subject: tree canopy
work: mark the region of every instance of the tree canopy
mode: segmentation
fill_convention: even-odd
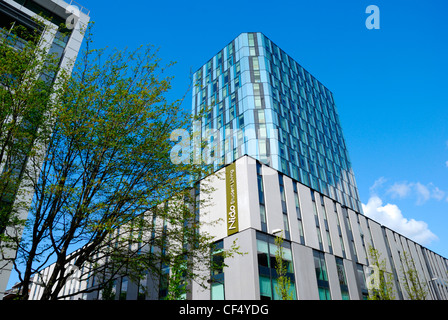
[[[206,166],[188,163],[174,164],[169,157],[173,144],[169,136],[176,129],[189,129],[191,119],[181,108],[182,98],[169,103],[164,96],[170,90],[172,78],[166,75],[166,70],[171,64],[163,67],[153,45],[142,46],[134,50],[92,49],[92,39],[87,31],[84,51],[79,55],[71,76],[61,77],[57,87],[45,110],[35,111],[46,122],[37,124],[43,138],[32,146],[38,151],[27,154],[29,169],[24,173],[33,196],[23,237],[10,235],[17,252],[14,263],[22,285],[22,299],[27,299],[32,277],[39,278],[44,289],[41,299],[56,299],[61,297],[61,290],[75,270],[89,269],[79,277],[86,281],[95,277],[107,291],[110,281],[119,274],[128,274],[133,280],[143,276],[148,270],[159,277],[163,275],[164,266],[171,269],[168,279],[196,280],[204,284],[209,276],[204,270],[212,267],[209,256],[213,238],[203,230],[198,208],[203,205],[211,188],[204,183],[194,183],[193,177],[200,177],[208,170]],[[54,267],[48,277],[41,277],[41,270],[54,260]],[[15,60],[7,63],[14,69]],[[100,286],[84,290],[100,290]],[[196,192],[201,192],[201,198],[196,196]],[[20,92],[13,91],[12,97]]]

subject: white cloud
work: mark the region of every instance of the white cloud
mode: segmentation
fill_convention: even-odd
[[[443,199],[445,195],[445,192],[439,189],[438,187],[434,187],[433,191],[432,192],[432,197],[439,201]]]
[[[418,182],[414,186],[415,191],[417,195],[417,204],[422,204],[427,201],[431,198],[431,193],[427,187]]]
[[[441,200],[445,197],[445,192],[437,187],[432,183],[425,185],[419,182],[413,183],[403,182],[401,183],[396,183],[387,189],[387,193],[393,198],[397,198],[402,199],[407,197],[412,196],[416,197],[416,204],[421,205],[431,199]]]
[[[383,177],[379,177],[370,188],[370,190],[369,188],[370,194],[376,194],[377,189],[381,187],[386,181],[388,180]]]
[[[413,219],[406,219],[397,205],[389,203],[383,206],[382,200],[378,196],[374,195],[369,198],[367,205],[362,204],[364,214],[368,217],[389,228],[423,245],[426,245],[433,241],[438,239],[437,236],[430,231],[427,224],[423,221],[417,221]]]
[[[388,194],[389,192],[392,196],[394,198],[398,197],[399,198],[403,198],[409,195],[411,191],[411,186],[413,185],[406,183],[395,183],[395,184],[391,186],[388,190]]]
[[[445,162],[446,167],[448,167],[448,161]]]

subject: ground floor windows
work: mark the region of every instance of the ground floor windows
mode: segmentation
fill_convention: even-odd
[[[357,270],[358,281],[359,281],[361,289],[361,295],[363,300],[367,300],[368,298],[368,291],[366,283],[365,273],[364,272],[363,265],[359,264],[356,264]]]
[[[220,280],[213,280],[216,281],[212,283],[211,286],[211,300],[223,300],[225,299],[224,284],[223,282],[217,282]]]
[[[343,260],[342,258],[336,257],[336,264],[338,276],[341,292],[342,300],[350,300],[346,275]]]
[[[125,275],[123,278],[122,276],[121,283],[119,299],[122,300],[126,300],[127,296],[128,286],[128,279]]]
[[[211,300],[225,300],[224,274],[223,270],[224,266],[223,243],[223,241],[218,241],[215,245],[213,250],[211,260],[212,258],[212,266],[210,282],[211,292]]]
[[[160,300],[164,300],[167,297],[168,293],[169,278],[170,274],[170,269],[168,265],[164,264],[162,264],[162,271],[160,276],[159,285],[159,298]]]
[[[319,296],[319,300],[331,300],[331,296],[328,278],[328,276],[324,253],[316,250],[313,250],[314,263],[317,281]]]
[[[292,258],[291,247],[289,242],[285,241],[280,245],[275,243],[275,237],[273,236],[261,233],[257,233],[257,250],[259,275],[260,295],[260,299],[277,300],[281,300],[282,298],[281,288],[285,288],[284,292],[286,292],[289,298],[296,299],[295,279],[294,274]],[[290,280],[284,284],[279,274],[279,249],[281,249],[283,253],[282,263],[286,271],[284,277]]]
[[[143,278],[140,279],[138,285],[138,289],[137,300],[144,300],[146,299],[147,285],[148,278],[148,274],[146,273]]]
[[[267,232],[267,227],[266,212],[264,204],[260,204],[260,215],[262,231]]]
[[[330,289],[327,287],[320,286],[318,287],[319,299],[322,300],[331,300],[331,296]]]

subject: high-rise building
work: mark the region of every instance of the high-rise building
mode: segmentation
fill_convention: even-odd
[[[210,205],[200,210],[200,218],[218,222],[205,228],[213,236],[218,248],[230,248],[235,241],[245,255],[237,255],[225,261],[226,267],[210,273],[209,287],[205,288],[193,282],[187,299],[250,299],[279,299],[276,257],[279,246],[274,240],[280,236],[284,239],[281,245],[286,272],[291,284],[288,292],[293,299],[356,300],[367,298],[370,289],[377,287],[379,274],[369,253],[370,248],[374,248],[385,262],[385,274],[390,275],[395,299],[411,299],[405,286],[412,281],[407,274],[406,256],[418,276],[419,282],[427,291],[427,299],[448,299],[447,259],[362,214],[357,188],[332,93],[322,84],[262,33],[242,33],[194,73],[192,112],[198,118],[193,127],[193,160],[213,164],[216,173],[203,178],[200,183],[212,183],[213,191],[207,195],[198,194],[199,198],[208,197]],[[140,284],[131,284],[125,274],[114,280],[116,298],[141,299]],[[148,287],[147,299],[161,298],[160,282],[153,280],[144,284]],[[64,291],[73,293],[73,288],[85,288],[93,285],[80,282],[76,274],[66,285]],[[71,297],[89,299],[101,298],[101,292],[95,291]],[[36,283],[29,294],[32,299],[38,299],[42,289]],[[195,138],[207,144],[197,153]],[[51,266],[42,273],[44,277],[50,273]]]
[[[246,154],[317,191],[336,200],[354,210],[361,211],[358,192],[335,104],[332,92],[262,33],[243,33],[231,42],[194,74],[193,109],[194,116],[207,109],[201,122],[202,136],[216,134],[220,139],[214,139],[217,151],[211,158],[218,166],[228,164]]]
[[[1,0],[0,5],[0,41],[11,45],[19,55],[28,41],[35,41],[25,35],[38,33],[37,45],[47,50],[48,54],[54,56],[59,62],[59,67],[70,71],[72,64],[76,59],[83,40],[83,31],[89,20],[89,11],[74,1],[68,2],[60,0]],[[25,154],[22,158],[13,160],[15,174],[7,179],[14,179],[18,181],[6,196],[0,197],[0,207],[12,209],[16,204],[20,196],[20,202],[31,204],[33,193],[26,191],[23,173],[25,169],[29,164],[28,158]],[[7,285],[12,266],[9,258],[14,257],[15,251],[3,248],[2,253],[5,260],[0,260],[0,300],[3,295]],[[56,83],[58,74],[41,74],[40,77],[51,83]],[[28,213],[26,209],[22,209],[19,214],[21,219],[26,219]],[[0,226],[0,233],[8,232],[4,220]],[[0,177],[5,169],[3,158],[0,167]],[[25,190],[19,196],[18,189]],[[17,35],[16,30],[23,30]]]

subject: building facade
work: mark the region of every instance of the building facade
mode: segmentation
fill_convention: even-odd
[[[212,58],[194,74],[192,113],[200,118],[194,125],[194,134],[207,144],[199,155],[201,160],[214,166],[215,173],[200,180],[213,186],[210,205],[200,210],[200,217],[205,221],[218,221],[203,230],[213,235],[218,248],[229,249],[235,241],[244,254],[225,260],[226,267],[210,274],[209,286],[204,288],[192,282],[187,298],[201,300],[219,299],[240,300],[280,299],[276,290],[278,278],[275,259],[278,247],[275,242],[277,236],[283,237],[283,257],[291,284],[289,292],[294,299],[313,300],[360,300],[368,298],[369,290],[377,286],[377,271],[369,254],[370,248],[374,248],[385,262],[385,273],[390,275],[395,299],[410,299],[406,286],[411,280],[406,275],[409,266],[403,260],[407,253],[422,286],[427,290],[427,299],[448,299],[448,260],[398,233],[363,215],[355,181],[332,93],[262,33],[242,33]],[[125,275],[114,280],[115,299],[161,299],[160,282],[149,277],[140,284],[131,283]],[[62,294],[79,292],[92,285],[81,281],[76,273],[67,283]],[[101,299],[101,291],[73,295],[71,299]],[[32,288],[29,298],[38,299],[42,289],[37,282]],[[51,265],[43,273],[43,280],[51,270]],[[146,295],[139,289],[143,286],[147,288]]]
[[[46,50],[49,55],[54,55],[58,59],[60,68],[70,71],[81,47],[83,39],[83,32],[89,20],[89,11],[75,2],[67,2],[60,0],[1,0],[0,5],[0,41],[7,41],[13,38],[13,34],[16,27],[20,26],[30,33],[39,32],[38,45]],[[20,196],[20,202],[31,204],[33,194],[32,190],[27,191],[25,183],[20,182],[16,190],[12,190],[13,197],[1,197],[0,205],[5,207],[14,206]],[[3,253],[6,260],[0,262],[0,300],[4,294],[12,268],[12,264],[7,258],[16,256],[14,250],[4,249]],[[13,164],[17,167],[15,179],[22,181],[24,168],[29,166],[28,158],[26,157]],[[15,34],[14,43],[10,42],[19,55],[25,44],[30,40]],[[41,74],[42,78],[53,83],[57,81],[58,74]],[[21,210],[19,214],[21,219],[26,219],[28,214],[27,210]],[[9,231],[2,225],[0,229],[1,234]],[[0,163],[0,174],[3,174],[3,163]],[[17,189],[25,190],[18,196]]]
[[[210,291],[197,289],[197,297],[203,299],[217,298],[236,299],[279,299],[275,289],[276,285],[275,257],[277,248],[274,242],[278,230],[282,230],[285,237],[284,244],[285,258],[288,262],[288,271],[293,287],[293,296],[298,299],[350,299],[355,300],[368,298],[369,283],[374,279],[374,268],[369,253],[369,246],[375,248],[386,262],[387,272],[393,276],[393,290],[396,299],[408,299],[404,281],[407,268],[403,261],[404,251],[409,255],[422,283],[428,290],[428,299],[448,299],[447,274],[448,260],[335,200],[248,156],[244,156],[220,170],[234,170],[236,179],[238,232],[233,233],[230,229],[229,216],[230,208],[227,202],[230,197],[227,186],[231,181],[224,179],[216,180],[213,206],[204,214],[212,219],[222,218],[223,222],[210,231],[223,241],[223,247],[228,249],[235,238],[241,247],[241,251],[249,253],[244,256],[229,260],[219,282],[212,282]]]
[[[210,285],[206,289],[193,282],[187,299],[202,300],[218,299],[241,300],[280,299],[275,289],[277,284],[275,265],[277,247],[274,242],[279,229],[287,236],[283,243],[284,257],[291,282],[291,294],[295,299],[308,300],[340,300],[344,299],[357,300],[366,299],[369,293],[369,284],[374,278],[374,268],[368,254],[369,245],[374,247],[386,262],[386,272],[393,276],[393,290],[395,299],[409,299],[405,286],[406,278],[404,272],[407,268],[403,258],[405,251],[409,256],[422,284],[427,290],[427,299],[448,300],[447,272],[448,260],[415,242],[307,186],[249,156],[243,156],[219,170],[221,178],[214,175],[204,179],[203,183],[211,181],[214,189],[211,195],[212,204],[201,212],[202,219],[219,222],[205,230],[215,236],[217,246],[228,250],[235,241],[244,255],[238,255],[225,261],[226,265],[220,272],[210,274]],[[133,283],[124,275],[114,280],[114,291],[117,299],[162,299],[160,281],[149,276],[140,283]],[[61,292],[61,296],[93,288],[95,281],[80,281],[87,270],[87,265],[85,270],[76,270]],[[102,291],[75,294],[67,299],[102,299]],[[31,289],[30,299],[39,299],[43,289],[36,280]],[[42,272],[42,281],[51,274],[52,265]],[[232,189],[237,193],[236,204],[231,208]]]

